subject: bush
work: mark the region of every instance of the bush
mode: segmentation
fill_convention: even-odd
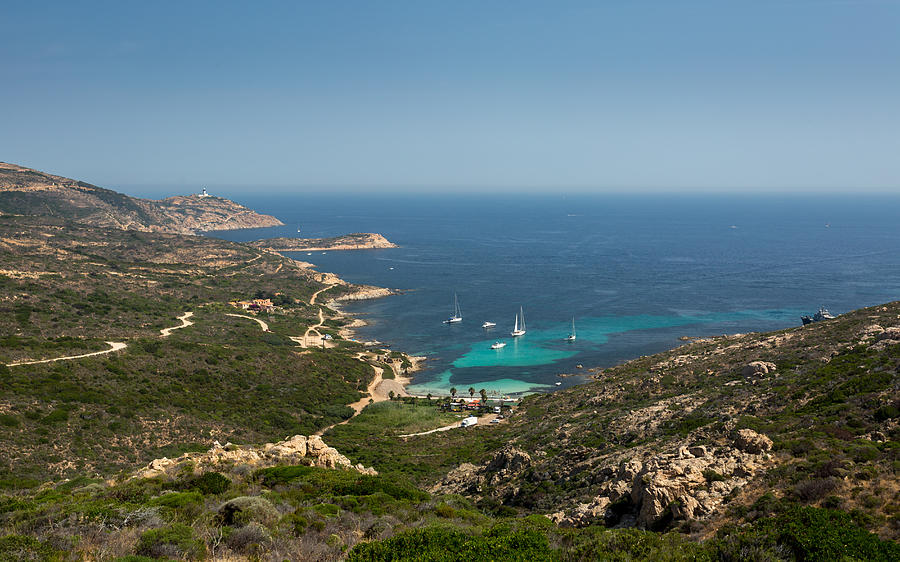
[[[775,518],[757,521],[749,533],[759,543],[776,544],[789,549],[797,560],[838,560],[855,559],[871,561],[891,561],[900,559],[900,545],[887,541],[883,541],[857,524],[852,516],[844,512],[826,509],[792,506]]]
[[[58,551],[49,545],[31,537],[19,535],[8,535],[0,538],[0,562],[15,562],[31,560],[38,561],[51,561],[62,560],[62,553]]]
[[[256,522],[265,525],[270,525],[276,521],[279,517],[278,512],[272,504],[264,498],[256,496],[240,496],[225,502],[219,509],[219,515],[225,525],[245,525],[251,522]]]
[[[150,505],[155,506],[167,507],[175,509],[182,508],[190,504],[199,504],[202,500],[201,493],[194,491],[189,492],[172,492],[164,494],[150,501]]]
[[[15,415],[7,414],[0,414],[0,425],[7,427],[17,427],[20,423],[18,419]]]
[[[711,483],[717,481],[723,481],[726,479],[723,475],[712,469],[706,469],[702,471],[702,474],[708,483]]]
[[[271,540],[271,536],[267,529],[258,523],[252,522],[232,532],[225,541],[230,549],[240,553],[249,554],[267,545]]]
[[[194,538],[193,529],[186,525],[176,523],[159,529],[153,529],[145,532],[141,536],[136,549],[137,554],[157,558],[198,558],[202,556],[205,550],[204,545],[198,539]]]
[[[557,559],[547,540],[542,533],[532,530],[513,530],[499,526],[480,536],[470,536],[460,530],[436,527],[406,531],[386,540],[359,544],[354,547],[347,558],[348,562],[372,562],[410,560],[427,560],[437,562],[446,562],[464,560],[468,562],[493,560],[516,561],[549,561]]]
[[[795,486],[794,491],[797,497],[804,502],[813,502],[825,497],[837,487],[837,480],[831,477],[826,478],[819,478],[806,481],[800,483]]]
[[[873,412],[873,416],[876,421],[885,421],[889,419],[897,418],[900,414],[900,409],[893,405],[886,405],[881,407],[880,407]]]
[[[189,488],[196,489],[205,495],[217,495],[223,493],[228,490],[231,485],[231,481],[226,477],[220,473],[216,472],[208,472],[189,482]]]

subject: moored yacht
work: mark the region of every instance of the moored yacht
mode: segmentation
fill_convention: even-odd
[[[506,346],[507,345],[505,342],[497,341],[495,343],[491,345],[491,349],[500,349]]]
[[[454,293],[454,311],[451,317],[444,321],[445,324],[449,324],[461,322],[462,318],[457,295],[458,294]]]
[[[515,320],[514,330],[511,332],[511,336],[516,337],[524,335],[526,333],[526,329],[523,309],[520,305],[520,311]],[[521,316],[521,322],[519,321]]]
[[[491,328],[496,326],[496,323],[488,321],[486,321],[482,324],[482,328],[486,329]]]

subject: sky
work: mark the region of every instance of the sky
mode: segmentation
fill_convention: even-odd
[[[419,0],[283,2],[12,2],[5,5],[0,23],[0,159],[116,189],[168,191],[197,186],[253,191],[567,192],[696,191],[900,192],[900,0],[605,0],[581,1]]]

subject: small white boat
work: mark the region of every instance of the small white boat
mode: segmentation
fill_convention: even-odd
[[[570,342],[572,342],[576,340],[576,333],[575,328],[574,317],[573,316],[572,323],[572,329],[571,333],[567,336],[566,340]]]
[[[556,381],[555,386],[561,386],[562,384],[562,382],[557,382]]]
[[[310,256],[313,254],[310,252],[308,252],[307,255]]]
[[[496,323],[486,321],[482,324],[482,328],[486,329],[491,328],[496,326]]]
[[[520,313],[516,317],[515,322],[514,329],[511,333],[511,336],[516,337],[524,335],[526,332],[525,322],[523,309],[524,308],[520,307]],[[520,322],[520,316],[521,318],[521,325]]]
[[[500,349],[506,346],[507,345],[505,342],[497,341],[495,343],[491,345],[491,349]]]
[[[461,322],[462,318],[457,295],[458,294],[454,293],[454,310],[453,315],[443,322],[446,324],[449,324]]]

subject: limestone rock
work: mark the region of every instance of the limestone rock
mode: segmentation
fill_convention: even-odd
[[[659,454],[643,459],[631,459],[623,463],[615,470],[603,469],[602,474],[609,477],[599,488],[599,493],[591,502],[579,504],[572,509],[551,514],[551,518],[561,526],[584,526],[597,523],[619,523],[614,526],[636,525],[648,529],[669,513],[677,519],[695,519],[708,517],[718,510],[727,496],[743,485],[770,460],[734,447],[721,447],[714,450],[706,446],[681,446],[670,452]],[[742,436],[758,450],[771,448],[771,440],[754,432]],[[721,475],[725,480],[708,482],[706,476],[710,471]],[[611,508],[614,504],[619,506],[616,511]],[[621,515],[623,509],[630,512]]]
[[[229,443],[223,446],[216,442],[206,453],[188,453],[175,459],[162,458],[153,461],[145,468],[134,475],[140,478],[150,478],[162,475],[172,476],[190,462],[196,474],[211,470],[215,470],[238,465],[246,465],[256,468],[262,468],[279,464],[305,464],[325,468],[338,468],[352,470],[365,474],[375,475],[377,472],[360,464],[354,465],[334,448],[329,446],[318,436],[308,436],[297,435],[276,443],[269,443],[257,448],[235,446]]]
[[[744,376],[756,376],[774,373],[776,369],[776,365],[772,362],[758,361],[753,361],[743,367],[741,374]]]
[[[773,444],[771,440],[766,436],[749,429],[741,429],[736,432],[734,439],[735,447],[741,451],[752,454],[760,454],[765,452],[771,450]]]
[[[876,336],[876,340],[880,341],[885,340],[900,340],[900,327],[887,327],[881,332]]]

